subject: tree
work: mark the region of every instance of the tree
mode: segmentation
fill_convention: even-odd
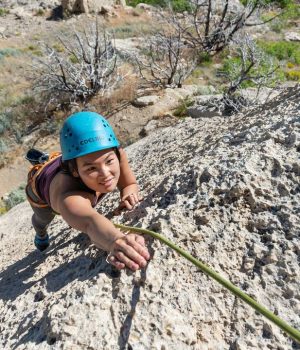
[[[241,5],[237,8],[233,8],[229,6],[229,0],[222,1],[212,0],[187,0],[189,11],[181,13],[174,12],[170,6],[168,11],[156,11],[156,17],[158,22],[157,27],[162,29],[154,34],[144,48],[147,54],[136,59],[142,78],[160,87],[181,87],[183,80],[189,76],[193,70],[203,57],[212,56],[226,48],[241,29],[250,24],[249,19],[261,9],[263,8],[263,1],[259,0],[248,0],[246,6]],[[251,25],[255,25],[262,24],[252,22]]]
[[[225,71],[218,73],[223,77],[227,87],[226,88],[223,94],[223,100],[225,107],[229,113],[241,111],[240,110],[251,102],[251,105],[265,103],[269,97],[269,93],[263,100],[260,95],[263,88],[270,88],[270,94],[278,78],[276,75],[279,66],[275,64],[274,60],[255,44],[254,40],[248,35],[246,34],[237,36],[233,41],[230,50],[232,58],[225,63]],[[245,87],[255,87],[255,96],[250,96]]]
[[[166,28],[164,31],[155,33],[150,39],[144,50],[145,55],[142,57],[137,57],[136,60],[140,73],[143,79],[157,86],[165,88],[166,87],[181,87],[183,81],[192,71],[195,67],[196,61],[195,56],[193,51],[185,45],[182,39],[182,33],[180,30],[175,32],[169,32]]]
[[[69,99],[70,102],[79,101],[86,101],[92,96],[99,93],[102,94],[114,88],[122,78],[121,74],[118,71],[118,57],[113,43],[114,37],[97,23],[93,26],[80,32],[74,31],[71,36],[64,35],[58,36],[59,45],[49,45],[42,42],[42,47],[44,52],[44,56],[36,60],[34,67],[34,85],[36,90],[49,94],[52,100],[58,100]]]
[[[182,32],[182,38],[186,44],[198,52],[199,57],[205,53],[213,55],[223,50],[233,39],[234,35],[238,33],[241,29],[248,26],[260,25],[273,20],[277,15],[263,22],[257,20],[253,21],[254,14],[258,18],[259,11],[266,7],[264,0],[251,0],[247,1],[246,5],[234,8],[229,6],[230,0],[221,1],[215,0],[187,0],[190,10],[183,14],[179,14],[171,10],[171,15],[165,17],[165,21],[175,29],[173,30]],[[252,23],[249,22],[252,18]]]

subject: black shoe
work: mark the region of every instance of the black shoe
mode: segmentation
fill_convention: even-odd
[[[32,165],[42,164],[49,160],[49,156],[47,153],[39,151],[39,150],[32,148],[27,153],[25,157]]]
[[[36,235],[34,239],[34,243],[37,249],[41,251],[44,251],[49,245],[49,238],[48,233],[46,236],[42,237]]]

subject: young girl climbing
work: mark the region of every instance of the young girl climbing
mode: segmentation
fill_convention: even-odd
[[[113,191],[118,187],[121,199],[118,207],[130,210],[141,200],[135,177],[129,165],[125,151],[121,148],[113,130],[105,118],[96,113],[84,111],[72,115],[66,119],[60,133],[61,153],[54,154],[44,163],[33,166],[28,176],[28,183],[26,189],[27,197],[33,209],[32,223],[36,233],[34,241],[37,248],[43,252],[49,245],[49,237],[47,233],[47,227],[56,214],[60,214],[69,225],[75,229],[86,233],[97,247],[109,252],[108,261],[118,269],[128,268],[134,270],[145,267],[150,257],[144,241],[143,237],[132,233],[125,235],[120,231],[106,218],[95,210],[94,208],[104,195]]]

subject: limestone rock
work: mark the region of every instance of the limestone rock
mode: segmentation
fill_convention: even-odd
[[[300,34],[297,32],[287,32],[286,34],[285,32],[284,38],[285,36],[285,40],[290,41],[300,41]]]
[[[147,96],[144,96],[136,98],[133,102],[133,105],[137,107],[145,107],[150,105],[154,105],[159,99],[159,96],[155,95],[151,95]]]
[[[97,210],[114,222],[152,229],[159,232],[180,247],[202,261],[298,329],[300,324],[299,302],[300,296],[299,236],[300,224],[299,212],[300,194],[299,165],[300,135],[299,112],[300,86],[288,89],[264,106],[228,118],[218,117],[203,120],[187,118],[168,128],[155,130],[151,134],[126,148],[130,164],[139,182],[144,200],[134,210],[122,212],[118,217],[111,217],[119,202],[119,193],[110,193],[100,202]],[[106,253],[94,247],[86,235],[73,230],[58,215],[49,227],[51,242],[49,249],[43,253],[37,252],[32,244],[34,234],[30,221],[32,210],[25,202],[0,217],[0,306],[1,310],[0,349],[96,349],[168,349],[197,350],[220,349],[274,349],[289,350],[296,346],[290,338],[252,309],[171,249],[157,240],[147,237],[147,244],[153,256],[145,270],[135,272],[123,271],[118,275],[106,262]]]
[[[178,122],[178,118],[171,115],[171,114],[167,114],[157,119],[154,119],[148,122],[143,128],[140,133],[141,136],[146,136],[153,132],[159,128],[164,128],[169,126],[174,125]]]
[[[26,18],[27,17],[32,16],[32,13],[31,13],[27,11],[22,7],[15,7],[14,9],[10,10],[10,13],[15,15],[16,19],[22,20]]]
[[[141,9],[145,11],[154,11],[157,9],[153,6],[148,4],[142,3],[138,3],[140,4],[137,4],[136,8],[139,9]]]
[[[113,0],[61,0],[61,4],[64,12],[73,13],[96,13],[101,12],[102,8],[106,8],[111,6],[116,2]]]
[[[187,108],[187,115],[193,118],[209,118],[221,115],[221,111],[219,109],[220,102],[218,101],[221,101],[222,97],[221,95],[200,95],[202,96],[197,96],[192,106]]]

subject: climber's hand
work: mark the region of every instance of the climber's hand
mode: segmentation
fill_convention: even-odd
[[[147,265],[147,261],[150,259],[150,255],[146,246],[144,238],[142,236],[132,233],[130,233],[115,240],[111,249],[109,256],[107,257],[107,261],[118,269],[120,270],[125,268],[125,267],[135,271],[144,267]]]
[[[114,215],[118,215],[124,210],[132,210],[139,202],[143,200],[143,196],[142,198],[139,193],[134,192],[134,193],[127,194],[123,196],[122,197],[119,205],[118,208],[115,209],[114,214]]]

